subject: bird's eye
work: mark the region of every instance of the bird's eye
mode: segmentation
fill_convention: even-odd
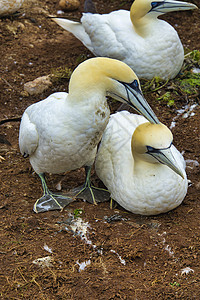
[[[158,3],[159,2],[151,2],[152,9],[156,7],[157,7]]]
[[[130,87],[135,90],[140,91],[139,84],[137,80],[136,79],[131,83],[129,85]]]
[[[129,83],[124,83],[126,84],[125,85],[129,90],[129,86],[132,90],[134,90],[138,93],[142,94],[142,92],[141,92],[138,80],[135,79],[133,82]],[[120,83],[123,83],[124,84],[123,82]]]
[[[157,7],[163,4],[164,1],[160,2],[151,2],[151,6],[152,6],[151,10],[152,10]]]
[[[155,152],[155,148],[154,148],[150,146],[146,146],[147,148],[147,153]]]
[[[132,83],[131,85],[135,87],[139,87],[138,81],[135,79]]]

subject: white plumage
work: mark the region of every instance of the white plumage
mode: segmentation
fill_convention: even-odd
[[[62,27],[73,34],[96,56],[103,56],[118,59],[129,65],[135,72],[139,78],[145,78],[150,79],[156,76],[166,79],[174,78],[180,70],[183,62],[184,56],[183,47],[176,31],[171,25],[164,21],[157,18],[160,15],[171,11],[193,9],[197,7],[193,4],[171,0],[160,1],[142,0],[135,0],[132,5],[130,11],[122,10],[115,11],[108,14],[98,14],[84,13],[81,19],[81,23],[75,22],[62,18],[54,18],[53,20]]]
[[[183,200],[187,191],[187,179],[185,171],[185,162],[179,151],[171,144],[172,140],[171,132],[162,124],[151,124],[142,116],[131,114],[125,111],[121,111],[111,116],[103,136],[97,156],[95,166],[97,174],[111,193],[111,197],[123,207],[128,210],[134,213],[144,215],[153,215],[169,211],[177,207]],[[169,163],[163,156],[167,155],[172,164],[170,167],[164,164]],[[140,128],[143,123],[148,124],[148,128]],[[153,152],[152,147],[154,147],[155,153],[155,157]],[[135,129],[140,130],[136,133]],[[160,150],[158,157],[158,148]],[[163,163],[159,163],[158,158],[161,162]]]
[[[111,95],[116,99],[127,103],[144,115],[152,122],[159,122],[143,96],[141,92],[138,79],[133,71],[125,64],[119,61],[107,58],[92,58],[80,64],[72,74],[69,85],[69,94],[62,92],[52,94],[46,99],[28,107],[23,114],[20,127],[19,140],[20,151],[25,157],[29,156],[32,167],[41,178],[44,190],[44,197],[38,200],[34,208],[35,211],[43,211],[51,209],[60,209],[64,207],[63,200],[60,204],[56,199],[57,195],[53,195],[47,188],[43,175],[44,172],[53,173],[61,173],[79,168],[83,166],[91,167],[94,161],[97,145],[101,138],[109,119],[110,112],[106,100],[106,95]],[[87,185],[89,180],[87,176]],[[56,205],[52,204],[56,201]]]
[[[22,4],[23,4],[24,0],[1,0],[0,3],[0,16],[7,16],[14,13],[21,8]]]
[[[109,109],[106,102],[102,104],[95,103],[94,107],[90,106],[86,103],[71,104],[67,93],[59,92],[51,95],[46,99],[30,106],[26,110],[22,118],[19,141],[21,153],[27,153],[30,157],[30,162],[36,172],[39,173],[45,172],[52,173],[61,173],[78,168],[84,165],[91,165],[90,161],[93,162],[95,155],[95,149],[96,143],[100,140],[101,136],[109,117]],[[98,109],[104,111],[104,116],[95,113]],[[94,138],[94,144],[91,142]],[[95,101],[97,99],[90,99]]]

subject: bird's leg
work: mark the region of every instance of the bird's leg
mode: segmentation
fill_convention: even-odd
[[[39,173],[41,174],[38,174],[41,180],[43,189],[43,196],[36,201],[33,209],[35,213],[43,212],[51,210],[63,210],[64,207],[75,200],[74,198],[59,194],[53,193],[49,190],[46,183],[45,178],[43,173]]]
[[[117,207],[117,203],[112,197],[110,200],[110,209],[115,209]]]
[[[84,185],[80,187],[73,189],[73,193],[76,198],[79,198],[84,200],[88,202],[93,204],[97,204],[99,202],[105,202],[109,200],[110,196],[110,194],[106,189],[100,188],[95,187],[91,185],[91,179],[90,181],[91,171],[92,166],[86,166],[85,169],[86,179]]]

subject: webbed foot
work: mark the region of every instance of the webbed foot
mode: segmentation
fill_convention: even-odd
[[[51,210],[61,210],[61,212],[64,208],[66,206],[72,202],[76,200],[75,199],[65,194],[57,193],[52,193],[48,188],[46,184],[44,175],[45,174],[41,173],[39,174],[38,174],[41,180],[44,194],[43,195],[43,196],[36,201],[33,208],[34,212],[38,213],[43,212],[45,212]]]
[[[76,188],[71,191],[71,197],[79,198],[88,202],[92,204],[96,204],[101,202],[105,202],[109,200],[110,198],[110,194],[108,191],[108,190],[102,188],[98,188],[91,185],[90,177],[91,175],[91,166],[85,166],[86,179],[84,185]]]
[[[97,203],[109,201],[110,197],[110,193],[106,190],[102,188],[98,188],[91,185],[84,185],[74,189],[71,191],[75,198],[79,198],[92,204],[97,204]]]
[[[51,210],[61,210],[61,212],[64,208],[66,206],[72,202],[76,200],[73,198],[59,194],[54,194],[49,191],[46,193],[40,198],[35,202],[33,210],[37,213],[44,212]]]

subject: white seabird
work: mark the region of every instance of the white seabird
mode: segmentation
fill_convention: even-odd
[[[132,114],[126,111],[122,111],[112,115],[104,132],[97,156],[95,164],[96,173],[108,189],[112,198],[124,208],[136,214],[147,215],[154,215],[167,212],[177,207],[183,200],[187,192],[188,183],[185,171],[185,162],[181,154],[172,144],[173,137],[171,132],[164,124],[150,124],[143,116]]]
[[[57,194],[54,194],[48,190],[44,177],[45,172],[56,174],[65,172],[86,166],[86,181],[84,187],[80,188],[76,190],[77,194],[81,192],[78,197],[85,199],[90,202],[95,203],[108,196],[107,192],[99,195],[99,190],[90,186],[90,171],[95,158],[97,145],[101,138],[109,119],[110,111],[107,103],[106,96],[110,95],[115,99],[128,104],[146,117],[151,123],[160,123],[144,98],[140,88],[139,80],[131,68],[122,62],[113,59],[105,58],[92,58],[82,63],[76,68],[71,77],[69,84],[69,93],[59,92],[51,95],[46,99],[37,103],[33,104],[26,109],[21,120],[19,136],[19,145],[21,153],[25,157],[29,156],[31,165],[42,181],[44,196],[37,200],[34,206],[34,211],[39,212],[56,209],[61,209],[74,199]]]
[[[181,69],[184,58],[184,52],[182,44],[176,31],[171,25],[164,21],[157,18],[158,16],[172,11],[185,10],[190,10],[198,7],[193,4],[185,2],[172,0],[160,0],[156,1],[148,0],[135,0],[132,5],[130,11],[124,10],[120,10],[114,11],[108,14],[99,14],[83,13],[80,23],[62,18],[52,18],[55,22],[66,30],[70,32],[75,36],[96,56],[100,56],[114,58],[123,61],[132,68],[139,78],[151,79],[155,76],[165,79],[170,79],[175,77]]]

